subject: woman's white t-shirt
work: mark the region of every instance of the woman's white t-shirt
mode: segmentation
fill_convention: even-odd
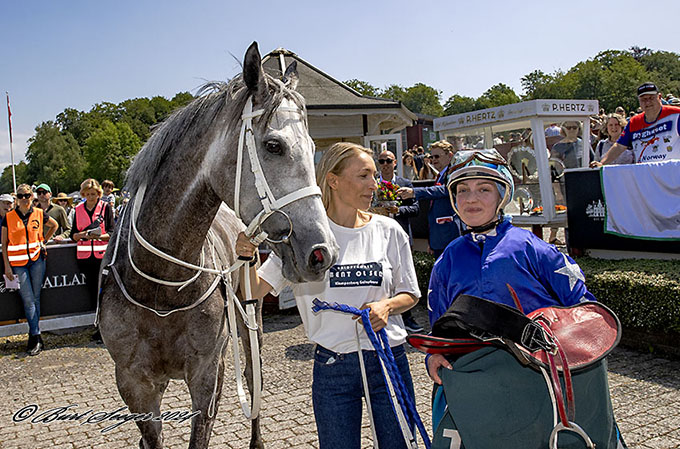
[[[408,293],[420,298],[416,275],[407,234],[394,219],[373,214],[369,223],[359,228],[345,228],[328,220],[339,247],[338,261],[327,271],[323,281],[292,284],[283,277],[280,258],[273,253],[258,270],[259,276],[272,286],[273,293],[277,294],[286,286],[291,285],[308,338],[313,342],[337,353],[357,352],[355,325],[361,321],[353,321],[352,315],[329,310],[312,313],[312,301],[316,298],[331,303],[335,302],[359,308],[366,303],[373,302],[402,293]],[[407,335],[401,315],[390,315],[385,329],[391,346],[403,344]],[[360,337],[362,349],[370,350],[374,349],[361,326]]]

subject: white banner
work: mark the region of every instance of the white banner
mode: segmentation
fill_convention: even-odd
[[[651,239],[680,239],[680,159],[663,162],[655,162],[638,164],[605,166],[602,170],[602,182],[607,211],[605,232],[624,236]]]

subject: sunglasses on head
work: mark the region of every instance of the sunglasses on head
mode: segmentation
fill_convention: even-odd
[[[27,199],[32,197],[33,195],[31,193],[27,193],[21,194],[21,193],[16,195],[18,199]]]
[[[378,163],[381,164],[385,164],[390,163],[394,161],[394,159],[378,159]]]

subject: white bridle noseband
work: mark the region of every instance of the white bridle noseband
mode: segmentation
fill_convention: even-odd
[[[254,419],[258,416],[261,400],[261,370],[255,308],[257,301],[252,299],[248,261],[240,259],[228,268],[218,268],[212,233],[208,231],[208,241],[212,251],[214,268],[205,267],[203,251],[201,257],[201,266],[180,260],[160,250],[144,239],[137,229],[136,222],[146,189],[146,183],[138,188],[136,196],[133,200],[132,213],[130,219],[128,241],[128,255],[132,268],[145,279],[166,286],[179,286],[178,291],[184,288],[199,277],[201,272],[218,275],[207,290],[194,302],[187,306],[166,311],[161,311],[147,306],[135,300],[127,291],[114,265],[116,259],[120,237],[120,229],[117,234],[112,260],[102,271],[102,275],[107,275],[110,268],[119,287],[125,298],[135,305],[150,311],[161,317],[167,317],[173,313],[190,310],[202,303],[213,293],[222,278],[227,294],[227,310],[230,332],[222,345],[221,354],[230,336],[232,340],[237,391],[243,412],[247,419]],[[289,216],[281,209],[287,205],[306,197],[322,195],[317,185],[304,187],[276,199],[268,184],[259,160],[252,125],[252,120],[264,114],[264,109],[252,111],[252,97],[249,96],[244,107],[238,145],[234,195],[234,211],[240,219],[240,185],[242,174],[244,147],[247,149],[256,189],[263,208],[253,219],[244,231],[254,244],[258,245],[266,240],[272,243],[287,243],[293,231],[293,223]],[[155,278],[141,271],[132,261],[130,233],[140,245],[153,254],[171,263],[194,270],[196,274],[186,281],[169,281]],[[235,317],[235,309],[239,311],[249,332],[253,379],[252,406],[248,403],[241,376],[237,327]],[[280,213],[287,219],[289,226],[287,235],[277,241],[269,239],[267,233],[261,230],[262,224],[274,213]],[[246,299],[244,310],[228,280],[228,276],[244,265],[244,287]],[[209,416],[214,417],[217,393],[217,372],[214,389],[208,412]],[[301,109],[280,105],[275,112],[292,112],[302,115]],[[121,219],[121,225],[129,206],[124,209]],[[96,322],[99,316],[98,309]]]

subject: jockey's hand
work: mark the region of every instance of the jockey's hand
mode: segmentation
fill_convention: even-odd
[[[243,231],[238,234],[237,240],[235,246],[235,251],[238,256],[248,257],[246,258],[252,259],[257,249],[257,245],[256,247],[245,234]]]
[[[390,315],[391,308],[387,300],[382,300],[376,302],[368,303],[364,304],[360,309],[362,310],[366,309],[370,309],[369,316],[370,321],[373,329],[376,332],[384,328],[387,324],[389,315]],[[357,317],[354,317],[355,320],[361,318]]]
[[[402,187],[397,190],[397,195],[403,199],[407,199],[414,198],[414,191],[412,188],[406,187]]]
[[[448,369],[453,369],[451,365],[448,361],[443,355],[439,354],[434,354],[428,359],[427,366],[428,374],[431,379],[437,384],[441,385],[442,383],[441,379],[438,374],[439,367],[444,367]]]

